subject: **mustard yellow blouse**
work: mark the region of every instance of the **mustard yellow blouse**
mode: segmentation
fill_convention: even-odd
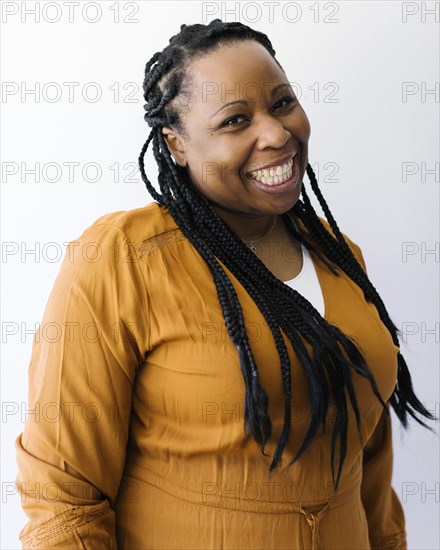
[[[263,457],[255,441],[243,433],[244,386],[236,350],[229,339],[210,270],[164,208],[154,203],[139,209],[108,214],[95,222],[68,249],[34,341],[29,372],[29,408],[35,409],[15,442],[19,472],[17,482],[28,522],[19,535],[24,548],[138,549],[396,549],[406,549],[405,519],[401,504],[391,485],[393,455],[390,420],[365,379],[352,374],[362,416],[362,431],[366,444],[363,448],[350,407],[348,450],[338,490],[334,495],[330,467],[331,407],[328,414],[329,428],[317,436],[307,451],[286,473],[283,468],[267,473],[283,424],[283,389],[278,355],[265,320],[245,290],[227,270],[243,307],[246,324],[262,384],[268,394],[274,433]],[[364,353],[385,402],[397,383],[397,349],[373,305],[365,301],[362,290],[343,273],[338,278],[313,256],[325,303],[325,318],[355,340]],[[289,343],[292,366],[292,433],[282,459],[284,466],[295,455],[305,435],[310,417],[307,378]],[[360,248],[348,239],[353,252],[365,268]],[[300,230],[307,231],[298,219]]]

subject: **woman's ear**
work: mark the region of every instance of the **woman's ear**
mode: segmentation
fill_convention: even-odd
[[[171,155],[172,155],[178,165],[182,167],[186,167],[188,163],[186,157],[183,142],[180,136],[174,131],[169,127],[163,127],[162,130],[163,135],[166,142]]]

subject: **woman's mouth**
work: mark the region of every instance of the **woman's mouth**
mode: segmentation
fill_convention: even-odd
[[[260,188],[272,192],[280,192],[294,186],[297,182],[299,172],[297,164],[297,153],[294,157],[282,164],[273,166],[266,168],[251,171],[246,175]]]

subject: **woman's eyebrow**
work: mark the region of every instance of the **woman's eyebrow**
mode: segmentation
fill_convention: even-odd
[[[249,103],[245,100],[234,100],[223,105],[209,118],[212,118],[225,108],[235,104],[241,104],[246,105]],[[281,83],[272,89],[271,96],[273,97],[278,90],[284,87],[286,87],[290,89],[291,87],[289,83]]]
[[[234,104],[242,104],[246,105],[249,103],[245,100],[234,100],[236,101],[232,101],[225,104],[216,111],[210,118],[212,118],[216,115],[222,110],[227,107]]]

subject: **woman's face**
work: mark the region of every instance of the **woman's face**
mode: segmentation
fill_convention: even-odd
[[[191,81],[192,96],[188,109],[184,111],[182,118],[187,134],[179,135],[167,129],[163,129],[168,145],[175,159],[181,166],[185,166],[194,185],[218,208],[229,213],[251,218],[269,214],[281,214],[292,208],[300,196],[302,181],[308,159],[308,144],[310,129],[308,118],[297,100],[285,74],[264,47],[254,41],[245,41],[234,44],[226,44],[192,63],[189,68]]]

